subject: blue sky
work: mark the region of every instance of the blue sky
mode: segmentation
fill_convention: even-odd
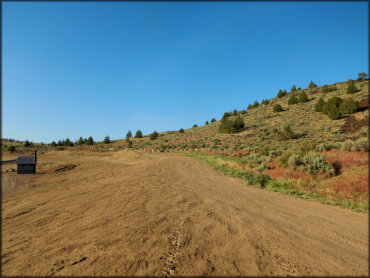
[[[219,120],[225,111],[246,109],[248,105],[256,100],[275,97],[279,89],[290,90],[293,84],[299,87],[306,88],[311,80],[320,85],[333,83],[357,78],[357,72],[368,72],[368,2],[246,2],[30,2],[2,2],[2,137],[39,142],[50,142],[54,140],[92,136],[100,142],[107,134],[113,139],[123,139],[128,129],[135,133],[139,128],[145,134],[192,127],[194,123],[202,125],[213,117]]]

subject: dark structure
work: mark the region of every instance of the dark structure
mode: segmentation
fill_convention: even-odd
[[[17,164],[17,174],[35,174],[36,172],[37,156],[37,152],[36,150],[34,156],[24,156],[18,157],[16,162]]]

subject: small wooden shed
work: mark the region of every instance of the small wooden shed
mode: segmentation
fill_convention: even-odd
[[[36,172],[37,157],[37,153],[36,150],[34,156],[22,156],[18,157],[16,162],[17,164],[17,174],[35,174]]]

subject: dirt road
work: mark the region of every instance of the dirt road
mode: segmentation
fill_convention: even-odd
[[[54,152],[39,156],[39,171],[44,173],[32,175],[3,174],[2,219],[2,275],[126,275],[228,275],[291,275],[368,275],[368,215],[251,187],[239,180],[226,177],[210,168],[197,159],[173,154],[154,154],[142,152],[122,152],[106,154],[85,154]]]

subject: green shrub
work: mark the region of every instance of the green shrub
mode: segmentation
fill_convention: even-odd
[[[296,136],[293,131],[291,127],[288,125],[286,125],[279,129],[276,128],[272,131],[277,135],[280,140],[285,140],[292,139],[296,138]]]
[[[331,86],[325,85],[321,88],[321,92],[324,93],[328,93],[332,91],[335,91],[336,89],[336,87],[335,86]]]
[[[316,104],[315,105],[315,111],[318,112],[322,112],[323,110],[324,104],[325,106],[325,100],[324,102],[323,98],[320,98]]]
[[[13,153],[14,152],[16,151],[15,145],[14,147],[13,145],[8,147],[8,151]]]
[[[257,174],[259,175],[255,175],[252,180],[252,184],[253,184],[261,188],[265,188],[267,184],[271,181],[271,177],[269,175],[265,174]]]
[[[197,124],[194,124],[193,127],[194,128],[198,127]]]
[[[225,116],[221,119],[221,123],[219,127],[219,132],[228,133],[233,133],[242,131],[245,126],[243,119],[239,116],[237,116],[231,117],[223,115]]]
[[[158,134],[155,130],[152,134],[150,134],[149,138],[152,140],[154,140],[158,138]]]
[[[107,144],[111,143],[110,138],[109,136],[106,136],[103,141],[103,143]]]
[[[346,140],[343,142],[339,143],[339,146],[342,150],[347,151],[355,151],[368,152],[369,150],[369,139],[367,138],[361,138],[356,141],[350,140]]]
[[[182,133],[184,133],[184,129],[182,128],[177,132]]]
[[[299,166],[303,164],[303,163],[301,158],[302,157],[297,154],[291,154],[293,155],[289,156],[287,163],[289,166],[290,167],[294,170],[296,170],[297,166]]]
[[[279,166],[282,167],[287,167],[288,165],[288,161],[291,154],[290,152],[284,152],[279,158]]]
[[[288,105],[292,105],[298,103],[298,102],[297,98],[293,95],[291,95],[288,101]]]
[[[299,103],[303,103],[309,101],[306,93],[304,92],[300,92],[302,93],[299,93],[298,97],[298,101]]]
[[[353,80],[351,79],[350,78],[347,82],[347,94],[352,94],[357,92],[357,87],[355,85]]]
[[[328,172],[331,176],[335,174],[335,170],[333,166],[327,162],[326,162],[324,157],[321,155],[315,152],[308,152],[302,159],[302,163],[307,171],[312,175],[316,175],[324,172]]]
[[[283,110],[280,104],[275,104],[273,107],[273,112],[276,112],[274,113],[279,112],[283,111]]]
[[[269,104],[269,100],[266,99],[266,100],[263,99],[261,103],[261,104],[268,105]]]
[[[142,132],[140,131],[142,130],[138,130],[137,132],[136,130],[135,138],[142,138],[143,136]]]
[[[281,98],[285,96],[287,94],[285,92],[280,89],[277,95],[278,98]]]
[[[351,114],[359,110],[359,104],[356,100],[356,102],[351,98],[347,98],[349,99],[345,99],[342,103],[341,101],[339,108],[339,111],[341,115],[346,115]]]
[[[308,86],[308,89],[313,89],[317,87],[318,86],[314,83],[312,82],[314,81],[311,81]]]
[[[217,119],[213,118],[211,119],[211,123],[213,123],[217,121],[215,120]]]
[[[330,110],[329,108],[328,116],[331,120],[335,120],[340,118],[341,115],[339,111],[339,108],[333,105],[334,106],[331,106]]]
[[[337,107],[339,110],[339,107],[342,101],[342,99],[338,97],[333,97],[329,99],[323,106],[322,112],[325,114],[328,114],[330,110],[333,106]]]

